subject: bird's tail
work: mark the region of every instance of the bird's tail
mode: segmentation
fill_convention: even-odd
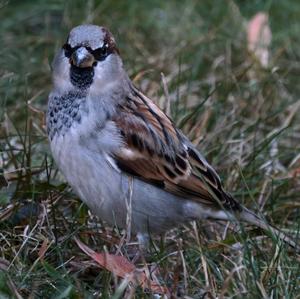
[[[244,221],[248,223],[256,226],[267,232],[270,232],[293,248],[297,253],[300,253],[300,245],[296,243],[293,239],[277,228],[270,225],[265,222],[260,218],[253,212],[245,208],[244,207],[241,213],[240,211],[240,220]]]

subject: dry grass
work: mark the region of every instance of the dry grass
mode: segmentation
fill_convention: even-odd
[[[75,236],[97,251],[118,252],[130,259],[136,245],[123,243],[123,232],[108,227],[90,214],[86,207],[75,197],[58,172],[51,158],[43,125],[43,113],[46,107],[47,95],[51,87],[49,64],[57,47],[63,42],[69,29],[78,23],[88,22],[107,25],[116,36],[127,69],[137,85],[147,94],[168,110],[177,124],[194,142],[222,176],[225,185],[239,201],[262,214],[270,222],[299,239],[300,186],[299,182],[300,166],[300,87],[299,83],[300,67],[300,30],[298,17],[300,6],[296,1],[256,1],[246,4],[242,1],[184,1],[163,2],[113,1],[39,1],[0,1],[0,55],[0,164],[0,185],[8,181],[9,185],[0,189],[0,298],[153,298],[153,293],[131,288],[109,272],[98,268],[78,247],[74,241]],[[149,271],[154,273],[162,285],[166,285],[175,298],[300,298],[300,258],[275,239],[264,237],[262,233],[250,227],[237,227],[229,223],[205,221],[178,228],[159,238],[154,238],[148,259]],[[268,68],[262,68],[246,48],[246,20],[260,9],[269,12],[273,39],[270,50],[271,61]]]

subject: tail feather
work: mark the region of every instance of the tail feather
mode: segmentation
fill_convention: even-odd
[[[243,208],[243,209],[239,216],[241,220],[253,225],[257,226],[265,231],[270,232],[293,248],[297,253],[300,253],[300,245],[296,243],[293,239],[277,228],[270,225],[265,222],[260,218],[253,212],[245,208]]]

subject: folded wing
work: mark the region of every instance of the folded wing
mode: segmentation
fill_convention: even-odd
[[[124,139],[124,145],[115,155],[118,167],[128,173],[163,189],[180,197],[190,199],[212,207],[234,210],[241,210],[241,206],[227,193],[223,189],[219,177],[213,169],[182,133],[177,130],[170,119],[149,99],[132,86],[132,93],[119,108],[120,113],[113,118]]]

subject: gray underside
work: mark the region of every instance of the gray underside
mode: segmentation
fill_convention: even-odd
[[[121,228],[129,228],[132,233],[147,233],[149,232],[160,233],[170,229],[182,223],[195,219],[207,218],[216,213],[207,207],[203,207],[199,204],[189,200],[182,199],[159,188],[144,182],[136,178],[130,177],[116,169],[104,153],[97,153],[68,141],[68,137],[60,137],[52,140],[52,148],[53,154],[67,180],[81,199],[87,204],[92,212],[107,222],[112,225],[116,225]],[[226,214],[222,211],[219,211],[219,218],[226,218]],[[54,143],[58,146],[53,147]]]

